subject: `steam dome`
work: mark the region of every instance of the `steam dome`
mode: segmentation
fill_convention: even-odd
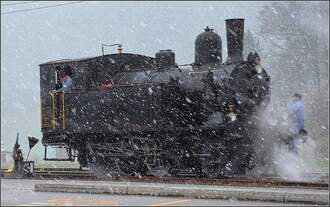
[[[218,34],[208,27],[207,27],[204,32],[198,35],[195,41],[195,63],[197,64],[201,64],[212,63],[217,62],[222,63],[222,42],[220,37]]]

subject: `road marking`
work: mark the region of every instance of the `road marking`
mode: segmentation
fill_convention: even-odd
[[[119,203],[118,201],[112,200],[80,200],[62,199],[49,199],[47,203],[42,203],[36,202],[28,204],[20,204],[17,206],[101,206],[118,205]]]
[[[39,203],[35,202],[37,203],[30,203],[33,205],[47,205],[49,203]]]
[[[49,199],[48,201],[48,205],[57,205],[55,206],[64,205],[74,205],[82,206],[82,205],[86,206],[90,206],[94,205],[95,206],[114,205],[118,205],[119,202],[114,200],[80,200],[62,199]]]
[[[165,206],[181,203],[189,202],[192,201],[187,199],[185,200],[173,200],[175,201],[162,202],[149,205],[147,206]]]

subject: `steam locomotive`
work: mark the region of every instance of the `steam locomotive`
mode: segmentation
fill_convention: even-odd
[[[195,41],[195,63],[179,66],[175,61],[175,53],[171,50],[161,50],[153,57],[137,54],[123,53],[119,47],[119,53],[80,59],[66,59],[40,64],[41,130],[43,134],[42,142],[45,147],[45,160],[60,160],[46,156],[48,146],[67,148],[68,160],[74,161],[76,157],[82,167],[89,167],[102,174],[115,175],[138,175],[175,176],[188,172],[203,177],[220,177],[244,175],[247,169],[253,168],[255,164],[254,159],[253,139],[256,139],[257,125],[255,121],[259,110],[265,107],[269,101],[270,89],[270,79],[266,72],[254,58],[244,62],[243,51],[244,19],[226,19],[228,59],[224,63],[222,59],[222,44],[221,37],[211,29],[207,27],[204,32],[198,35]],[[69,92],[52,94],[48,91],[54,90],[64,72],[64,67],[72,69],[72,77],[75,87]],[[105,83],[110,87],[97,87]]]

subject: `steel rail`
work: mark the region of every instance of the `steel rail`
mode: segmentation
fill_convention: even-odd
[[[327,181],[316,181],[312,182],[302,181],[289,181],[283,180],[278,177],[267,177],[260,179],[252,178],[229,178],[219,179],[203,178],[181,177],[167,177],[141,176],[121,176],[103,177],[99,177],[90,171],[82,171],[69,169],[69,170],[58,169],[43,171],[39,170],[34,172],[34,178],[39,179],[74,179],[83,180],[110,181],[133,182],[162,183],[177,184],[183,184],[206,185],[216,185],[239,186],[269,187],[286,187],[305,188],[309,188],[328,189],[328,182],[328,178],[324,179]]]

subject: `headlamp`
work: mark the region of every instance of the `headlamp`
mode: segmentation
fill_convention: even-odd
[[[227,114],[228,120],[229,122],[233,122],[237,120],[237,115],[233,112],[231,112]]]
[[[258,64],[256,66],[255,64],[255,69],[258,74],[262,73],[262,69],[263,70],[261,66]]]

